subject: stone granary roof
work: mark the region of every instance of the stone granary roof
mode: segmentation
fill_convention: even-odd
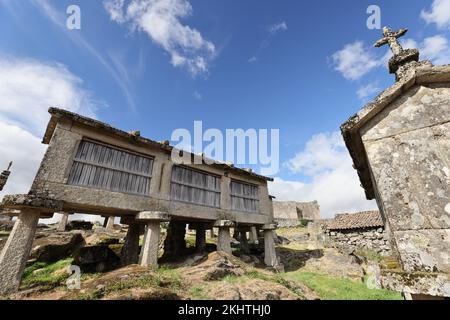
[[[349,214],[337,214],[334,219],[330,221],[327,225],[327,230],[347,230],[356,229],[373,228],[377,228],[384,227],[384,223],[379,211],[368,211],[364,212]]]
[[[375,198],[375,193],[367,160],[365,149],[359,131],[364,126],[372,119],[405,93],[416,85],[429,85],[450,82],[450,65],[444,66],[435,66],[425,63],[424,65],[409,70],[399,81],[376,97],[374,101],[369,103],[341,126],[341,131],[346,145],[353,160],[354,166],[358,173],[362,186],[365,190],[367,199],[371,200]]]
[[[49,113],[52,115],[44,135],[42,143],[49,144],[51,138],[58,122],[58,119],[65,118],[75,122],[83,124],[83,125],[107,132],[114,136],[125,138],[137,144],[143,144],[159,148],[170,154],[171,154],[174,147],[169,145],[168,141],[159,142],[142,137],[138,134],[132,132],[130,133],[121,130],[113,127],[111,125],[59,108],[49,108]],[[273,178],[268,177],[257,174],[250,170],[236,167],[234,165],[208,159],[202,155],[190,154],[194,157],[202,157],[205,162],[212,163],[212,166],[220,167],[226,171],[230,171],[245,176],[251,176],[258,179],[269,181],[273,181]]]

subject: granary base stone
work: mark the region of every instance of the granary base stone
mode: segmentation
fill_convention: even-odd
[[[130,224],[125,238],[125,242],[121,254],[121,262],[122,266],[126,266],[132,264],[137,264],[139,260],[139,240],[141,232],[143,226],[139,224]]]
[[[63,232],[66,231],[66,227],[68,222],[69,217],[69,213],[65,212],[61,212],[62,216],[60,221],[58,225],[57,231]]]
[[[158,267],[158,256],[160,233],[160,221],[153,221],[147,223],[142,250],[140,265],[148,267]]]
[[[231,242],[230,227],[219,227],[218,237],[217,246],[217,251],[221,251],[232,255]]]
[[[39,212],[32,210],[23,210],[16,220],[14,227],[0,255],[0,294],[7,294],[18,290],[23,272],[32,246],[39,219]]]

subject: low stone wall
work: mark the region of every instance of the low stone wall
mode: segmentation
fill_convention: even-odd
[[[289,219],[275,218],[274,220],[278,225],[278,227],[283,228],[292,228],[297,227],[300,223],[301,222],[297,219]]]
[[[383,256],[387,256],[391,254],[391,247],[389,241],[389,237],[386,231],[382,228],[370,228],[368,229],[340,230],[327,230],[326,232],[328,237],[335,246],[346,251],[352,251],[358,248],[366,248],[374,251]]]

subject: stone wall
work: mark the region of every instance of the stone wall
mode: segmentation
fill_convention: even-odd
[[[318,202],[316,201],[304,203],[298,202],[289,202],[273,201],[274,218],[277,223],[279,227],[295,227],[299,225],[301,219],[311,220],[312,221],[320,219],[320,208]]]
[[[327,230],[326,232],[331,245],[347,252],[356,250],[358,248],[366,248],[374,251],[383,256],[387,256],[391,254],[391,248],[388,234],[384,228],[369,228],[365,229],[341,230]]]

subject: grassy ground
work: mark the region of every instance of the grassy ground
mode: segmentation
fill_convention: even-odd
[[[384,290],[374,290],[368,289],[365,283],[361,282],[356,282],[346,278],[340,278],[332,277],[316,273],[305,272],[297,271],[298,272],[287,273],[283,276],[289,279],[303,283],[312,289],[324,300],[403,300],[400,294],[395,292]]]
[[[29,287],[39,285],[51,288],[52,287],[56,287],[62,284],[69,276],[68,272],[64,272],[64,268],[65,269],[72,264],[73,259],[69,259],[61,260],[57,262],[49,264],[40,262],[37,262],[30,266],[25,269],[22,282],[22,287]]]

